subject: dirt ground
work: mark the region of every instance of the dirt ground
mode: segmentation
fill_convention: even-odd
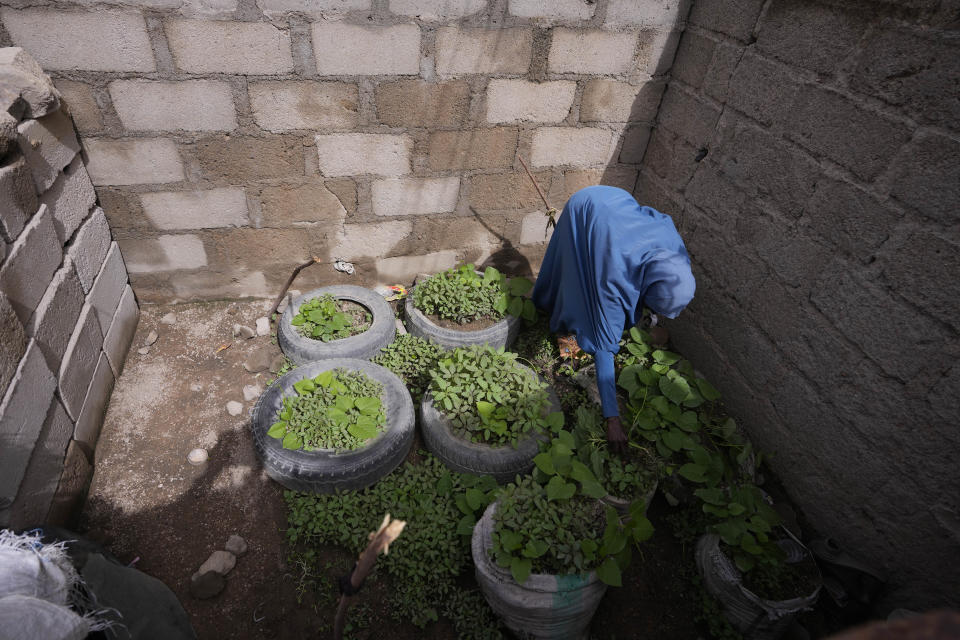
[[[241,366],[249,354],[262,347],[280,353],[270,335],[245,340],[231,335],[235,322],[252,327],[270,306],[267,301],[198,303],[170,306],[145,306],[125,368],[114,391],[97,450],[96,469],[86,506],[78,524],[79,532],[107,546],[118,558],[165,582],[181,600],[200,639],[328,638],[335,604],[333,580],[353,563],[346,552],[332,548],[321,550],[327,575],[316,576],[320,589],[305,589],[302,570],[286,565],[286,518],[281,487],[268,478],[255,453],[248,430],[249,413],[255,401],[244,401],[242,390],[245,385],[265,386],[275,376],[268,372],[251,374]],[[609,590],[591,627],[593,638],[694,638],[706,636],[693,620],[698,606],[691,599],[681,565],[686,554],[665,526],[638,553],[624,577],[624,587]],[[423,630],[390,619],[384,603],[387,584],[378,579],[362,594],[363,605],[354,610],[352,638],[454,638],[450,625],[441,620]],[[190,577],[215,549],[222,549],[231,533],[244,536],[250,547],[228,576],[226,590],[210,600],[197,600],[188,593]],[[208,463],[191,467],[186,455],[197,446],[209,450]],[[659,498],[651,505],[651,519],[658,523],[669,507]],[[147,355],[137,353],[148,334],[155,330],[160,336]],[[243,402],[243,413],[235,417],[227,414],[227,401]],[[177,315],[174,325],[162,324],[159,319],[172,310]]]

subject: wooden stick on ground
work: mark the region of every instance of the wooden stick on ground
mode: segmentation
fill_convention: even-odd
[[[356,565],[349,577],[349,593],[354,594],[360,587],[373,568],[380,551],[387,555],[390,544],[397,539],[405,526],[406,522],[397,520],[391,521],[390,515],[386,514],[380,528],[376,531],[369,534],[369,543],[365,550],[361,553]],[[334,624],[334,640],[341,640],[346,620],[346,614],[355,596],[344,592],[340,598]]]
[[[278,308],[283,298],[299,273],[305,268],[313,264],[319,264],[320,260],[317,256],[313,256],[310,260],[296,267],[288,279],[280,294],[276,299],[267,317],[272,319]]]

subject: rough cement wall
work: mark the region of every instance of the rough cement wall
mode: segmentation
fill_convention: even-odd
[[[678,217],[695,265],[698,289],[694,303],[671,328],[680,346],[722,389],[730,406],[762,449],[776,453],[771,463],[813,526],[888,572],[896,591],[889,600],[909,606],[956,605],[960,586],[960,476],[957,472],[960,329],[960,237],[960,42],[955,31],[960,16],[923,0],[897,4],[865,1],[827,4],[810,0],[698,0],[692,7],[643,164],[636,197]]]
[[[62,523],[82,499],[92,471],[93,455],[109,395],[120,372],[138,320],[139,311],[118,246],[112,241],[106,218],[95,202],[95,192],[80,155],[80,147],[69,117],[61,109],[59,93],[34,60],[20,48],[0,48],[0,526],[20,527],[49,522]]]
[[[686,11],[685,0],[129,0],[118,6],[87,1],[5,0],[2,16],[7,39],[31,51],[56,80],[79,127],[96,191],[124,254],[137,296],[146,301],[274,295],[294,265],[311,255],[354,261],[360,274],[349,279],[326,267],[305,271],[297,286],[345,281],[361,284],[410,281],[416,273],[447,267],[460,260],[482,261],[492,254],[518,271],[542,257],[544,222],[540,201],[516,158],[526,158],[556,207],[578,188],[600,182],[632,188]]]

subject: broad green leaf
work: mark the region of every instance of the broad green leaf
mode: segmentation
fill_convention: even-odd
[[[470,515],[474,515],[474,510],[470,508],[466,501],[464,494],[460,493],[455,494],[454,501],[457,507],[463,514]]]
[[[356,423],[348,427],[348,432],[355,437],[362,440],[369,439],[375,437],[378,433],[375,421],[371,419],[365,419],[365,416],[361,416]]]
[[[529,322],[535,321],[537,317],[537,310],[535,305],[531,299],[525,299],[523,303],[523,308],[521,313],[521,317]]]
[[[526,581],[530,574],[532,566],[532,561],[528,558],[517,558],[512,558],[510,568],[512,576],[517,583],[521,585]]]
[[[301,326],[305,324],[306,320],[303,315],[297,314],[291,321],[292,326]]]
[[[732,546],[737,546],[742,535],[745,531],[745,527],[743,522],[739,520],[728,520],[719,523],[714,527],[716,531],[725,543]]]
[[[359,397],[354,400],[354,404],[361,413],[367,415],[375,414],[379,412],[381,407],[381,402],[379,398],[371,397]]]
[[[566,450],[557,449],[557,453],[568,453],[576,447],[576,441],[572,433],[565,430],[563,430],[558,432],[554,442],[558,442],[568,447],[570,451]],[[564,414],[560,413],[561,417]]]
[[[289,433],[282,439],[282,448],[286,449],[297,450],[301,448],[303,444],[301,438],[295,434]]]
[[[355,399],[357,399],[353,396],[345,395],[339,395],[335,400],[335,407],[340,410],[346,412],[350,410],[354,407]]]
[[[560,476],[553,476],[548,483],[546,489],[548,500],[565,500],[570,498],[576,493],[576,484],[565,482]]]
[[[333,375],[334,375],[332,370],[328,370],[322,372],[313,378],[314,382],[319,386],[324,388],[328,388],[333,379]]]
[[[535,456],[533,460],[537,468],[547,475],[552,477],[556,472],[551,455],[547,452],[542,452]]]
[[[552,412],[546,417],[547,424],[553,431],[557,431],[563,427],[565,420],[563,412]]]
[[[512,295],[517,296],[523,296],[532,289],[533,284],[529,279],[521,277],[514,277],[509,282],[509,290]]]
[[[672,365],[679,361],[682,358],[678,354],[662,350],[657,350],[653,352],[652,356],[657,363],[664,365]]]
[[[683,441],[683,433],[680,431],[675,429],[671,429],[666,431],[661,432],[661,437],[665,445],[674,451],[678,451],[681,449]]]
[[[485,419],[490,417],[496,407],[495,403],[491,403],[486,401],[477,401],[476,404],[477,410],[480,416]]]
[[[517,317],[521,317],[523,309],[523,298],[513,298],[509,301],[507,309],[507,314]]]
[[[478,489],[474,488],[469,488],[465,493],[466,501],[468,506],[475,511],[484,505],[486,501],[486,497],[484,493]]]
[[[696,378],[695,383],[700,393],[706,400],[711,401],[718,400],[721,396],[718,390],[711,385],[707,380],[700,378]]]
[[[746,573],[753,569],[756,563],[754,559],[747,555],[739,553],[734,554],[734,561],[737,567],[741,572]]]
[[[499,539],[502,548],[507,551],[513,551],[520,548],[522,541],[522,535],[517,532],[504,530],[499,533]]]
[[[307,378],[294,383],[293,387],[300,395],[314,391],[317,388],[312,379]]]
[[[614,558],[607,558],[596,570],[597,574],[601,581],[610,586],[618,587],[622,586],[622,577],[620,568]]]
[[[660,390],[668,399],[676,404],[682,403],[690,393],[690,388],[687,382],[681,378],[671,379],[668,375],[660,378],[658,386]]]
[[[545,554],[549,547],[547,542],[540,540],[529,540],[523,549],[522,553],[525,557],[532,558],[538,558]]]
[[[644,338],[643,333],[640,329],[634,326],[630,328],[629,333],[631,339],[638,343],[643,343],[647,341]]]
[[[655,530],[653,525],[649,519],[642,515],[638,517],[636,515],[632,518],[629,525],[634,542],[638,544],[647,540],[653,536]]]
[[[494,267],[490,266],[485,269],[484,274],[483,281],[486,283],[492,282],[500,278],[501,273]]]
[[[692,463],[688,463],[683,465],[678,469],[678,473],[685,478],[693,482],[703,482],[705,479],[705,475],[706,469],[699,465]]]
[[[438,496],[448,496],[452,490],[453,483],[451,475],[448,473],[440,477],[436,484],[436,488]]]
[[[273,438],[277,438],[278,439],[283,438],[286,433],[287,429],[287,423],[283,421],[278,421],[273,424],[268,431],[267,435]]]
[[[682,429],[688,432],[692,433],[699,430],[699,420],[696,412],[690,411],[684,411],[681,415],[676,424]]]
[[[464,515],[459,521],[457,527],[457,532],[459,535],[468,536],[472,535],[473,529],[476,523],[476,518],[472,515]]]
[[[506,294],[502,294],[496,301],[493,305],[494,310],[502,314],[506,312],[508,307],[508,298]]]
[[[668,414],[670,410],[670,405],[668,400],[663,396],[657,396],[649,399],[649,404],[655,409],[662,415]]]
[[[727,505],[727,508],[730,514],[734,516],[740,515],[746,511],[745,507],[738,503],[734,502]]]
[[[703,501],[709,504],[714,505],[721,506],[726,504],[726,500],[724,499],[723,492],[718,488],[715,487],[711,488],[701,488],[694,491],[694,495],[698,497]]]

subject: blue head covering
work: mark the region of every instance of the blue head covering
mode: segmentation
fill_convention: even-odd
[[[616,353],[623,330],[639,321],[644,306],[671,319],[681,312],[694,296],[695,284],[685,246],[670,217],[650,207],[642,206],[625,190],[607,186],[593,186],[580,190],[569,199],[558,221],[544,258],[532,295],[535,304],[550,314],[552,331],[575,333],[579,346],[589,353],[604,351]]]

